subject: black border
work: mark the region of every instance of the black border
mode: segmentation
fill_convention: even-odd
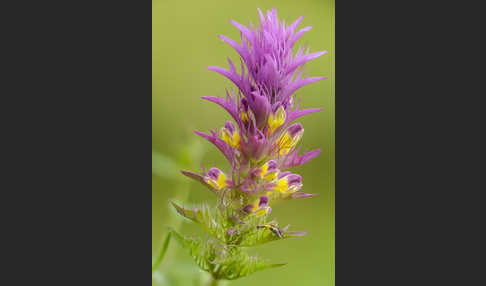
[[[365,1],[336,1],[336,237],[336,285],[471,285],[484,283],[484,277],[472,278],[478,264],[467,257],[477,255],[478,246],[472,243],[479,240],[476,228],[482,224],[477,217],[478,209],[484,209],[471,195],[484,188],[484,182],[478,174],[478,166],[472,162],[482,162],[484,139],[479,139],[477,132],[484,129],[479,122],[482,107],[474,100],[480,94],[486,94],[477,73],[470,67],[475,65],[480,57],[473,52],[480,50],[474,35],[480,34],[476,9],[465,3]]]
[[[481,259],[483,200],[478,197],[484,192],[484,113],[481,101],[484,94],[482,64],[483,57],[481,9],[460,3],[447,4],[443,2],[336,1],[336,279],[337,285],[481,285],[485,278],[472,276],[480,273]],[[151,111],[151,7],[149,2],[113,2],[43,3],[2,10],[12,17],[3,41],[9,49],[4,66],[8,73],[3,85],[12,90],[4,94],[6,156],[4,160],[10,171],[3,177],[6,185],[2,202],[8,219],[2,232],[12,251],[9,268],[20,272],[4,271],[5,277],[27,284],[26,280],[95,285],[138,285],[150,283],[151,195],[150,181]]]

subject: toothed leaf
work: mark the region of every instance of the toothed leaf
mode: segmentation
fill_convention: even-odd
[[[248,255],[242,248],[223,244],[217,240],[211,240],[205,241],[196,237],[186,237],[174,231],[173,230],[174,237],[189,254],[193,258],[195,262],[201,269],[210,273],[217,279],[234,280],[251,274],[255,272],[270,268],[279,267],[287,263],[268,263],[268,261],[259,257]]]
[[[201,225],[209,234],[223,242],[225,241],[226,237],[226,227],[227,223],[221,215],[217,212],[212,213],[209,208],[206,204],[202,204],[201,208],[197,208],[189,209],[182,207],[171,200],[170,202],[179,214],[186,218],[190,219],[192,221]]]

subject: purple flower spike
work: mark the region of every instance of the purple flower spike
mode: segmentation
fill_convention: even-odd
[[[292,96],[295,91],[306,85],[326,78],[327,77],[304,77],[302,68],[306,63],[328,53],[324,51],[310,53],[308,48],[300,47],[294,55],[293,48],[295,43],[304,33],[310,30],[310,25],[297,31],[296,30],[303,18],[302,16],[290,25],[278,20],[276,9],[267,12],[266,17],[258,8],[260,25],[246,27],[233,20],[229,21],[241,32],[241,44],[223,35],[218,36],[235,49],[241,57],[241,74],[238,73],[233,63],[229,60],[229,71],[219,67],[211,66],[207,69],[220,73],[232,81],[246,99],[255,117],[256,122],[254,122],[259,129],[265,128],[267,118],[270,112],[280,106],[284,106],[289,116],[288,123],[305,114],[317,111],[316,109],[290,111]],[[247,74],[246,75],[244,65],[246,65]]]
[[[322,151],[318,149],[300,154],[298,144],[304,133],[303,124],[294,122],[301,117],[322,110],[321,108],[302,108],[294,93],[305,85],[325,79],[327,77],[310,77],[304,71],[305,64],[327,53],[326,51],[310,52],[308,47],[298,45],[297,40],[310,30],[311,26],[298,29],[303,17],[290,24],[279,20],[275,9],[264,13],[258,8],[259,22],[255,26],[250,22],[248,27],[230,19],[230,22],[240,33],[241,40],[236,41],[220,34],[220,39],[234,48],[240,57],[239,68],[228,58],[228,69],[212,66],[206,68],[222,75],[235,84],[236,88],[226,91],[226,97],[203,96],[202,99],[213,102],[225,109],[231,116],[224,124],[206,133],[194,131],[216,146],[230,164],[230,168],[220,169],[214,167],[198,173],[183,170],[182,174],[201,183],[212,191],[218,197],[216,206],[210,210],[205,203],[198,209],[185,209],[173,203],[178,213],[202,225],[217,242],[215,257],[204,261],[204,257],[195,257],[197,262],[225,265],[228,258],[226,252],[227,246],[239,250],[243,247],[252,246],[283,238],[304,236],[307,231],[288,231],[289,225],[281,229],[275,217],[270,218],[273,204],[290,199],[308,198],[318,195],[300,192],[303,185],[301,175],[286,171],[290,168],[307,163]],[[213,277],[230,280],[239,278],[238,273],[245,273],[239,267],[248,267],[247,261],[239,265],[238,258],[230,257],[232,273],[225,275],[222,271],[212,272]],[[210,247],[214,239],[210,239],[202,247]]]

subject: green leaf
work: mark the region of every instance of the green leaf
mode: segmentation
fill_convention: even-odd
[[[205,181],[202,175],[194,172],[185,170],[181,170],[181,173],[189,178],[190,178],[197,181],[203,185],[214,193],[217,193],[217,190],[215,189]]]
[[[160,253],[158,257],[153,265],[152,272],[154,272],[160,264],[163,259],[168,248],[169,242],[170,242],[171,234],[172,233],[169,229],[169,232],[168,232],[165,240],[162,246]]]
[[[255,246],[279,240],[295,237],[302,236],[307,233],[303,231],[287,231],[288,226],[280,229],[275,221],[267,222],[265,216],[248,216],[245,220],[243,225],[239,224],[233,225],[225,219],[223,215],[216,210],[212,212],[206,204],[202,204],[201,209],[194,207],[191,209],[185,208],[170,200],[169,201],[180,215],[194,222],[199,224],[212,236],[222,242],[229,245],[237,245],[243,247],[248,247]],[[281,238],[274,232],[266,228],[259,228],[258,226],[270,224],[278,228],[281,234]],[[231,227],[238,233],[233,236],[227,235],[226,230]]]
[[[190,256],[194,259],[197,265],[202,269],[209,272],[210,268],[209,264],[206,260],[204,247],[203,242],[200,238],[187,238],[177,232],[172,230],[174,234],[174,238],[178,241],[181,246],[188,251]]]
[[[275,241],[294,237],[303,236],[308,232],[304,231],[288,231],[289,225],[285,227],[281,228],[275,220],[268,222],[265,216],[249,216],[245,221],[245,225],[238,226],[238,236],[237,234],[238,239],[236,243],[240,246],[247,247],[255,246]],[[264,225],[270,225],[274,228],[272,229],[260,227]],[[278,233],[275,231],[278,230]]]
[[[233,280],[241,278],[249,275],[258,271],[281,266],[285,265],[287,263],[280,263],[274,264],[268,263],[268,260],[255,256],[250,256],[245,252],[243,248],[239,247],[234,247],[227,251],[230,253],[220,261],[218,262],[221,266],[215,276],[220,279]]]
[[[201,208],[186,209],[171,200],[169,201],[179,214],[184,217],[192,221],[201,225],[209,234],[223,242],[225,242],[225,227],[226,223],[223,217],[217,212],[212,213],[206,203],[202,203]]]
[[[186,237],[174,231],[174,237],[189,254],[201,269],[208,272],[216,279],[232,280],[240,278],[265,269],[283,266],[286,263],[271,264],[265,259],[254,256],[249,256],[242,247],[226,245],[216,240],[212,239],[205,241],[199,238],[194,238]]]
[[[246,233],[242,233],[241,236],[242,238],[239,245],[245,247],[250,247],[272,242],[277,240],[281,240],[296,237],[304,236],[308,232],[302,231],[285,231],[281,229],[282,233],[281,232],[282,237],[280,237],[274,233],[270,230],[264,228],[260,229],[254,229]]]

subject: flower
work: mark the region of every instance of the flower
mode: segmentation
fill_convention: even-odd
[[[285,108],[289,106],[290,96],[297,90],[305,85],[326,78],[324,77],[301,78],[302,74],[300,67],[309,61],[323,55],[326,51],[310,53],[308,48],[304,53],[305,47],[300,48],[294,55],[292,49],[297,40],[306,32],[310,30],[311,25],[296,31],[296,29],[304,17],[302,16],[288,26],[284,21],[279,22],[275,8],[268,12],[266,18],[259,8],[260,26],[254,26],[251,22],[248,28],[233,20],[229,20],[241,33],[241,45],[223,35],[218,36],[230,45],[238,52],[249,73],[246,75],[242,65],[242,75],[238,74],[231,61],[229,59],[230,70],[225,70],[219,67],[208,67],[208,69],[221,73],[235,83],[247,99],[252,111],[259,117],[259,111],[264,110],[267,104],[277,107],[282,104]],[[258,100],[258,96],[264,97]],[[295,80],[291,79],[296,76]]]
[[[274,186],[274,190],[279,192],[282,193],[293,193],[299,190],[302,186],[302,180],[301,176],[297,174],[293,174],[289,172],[285,172],[281,174],[280,174],[275,187]]]
[[[268,202],[269,200],[267,196],[261,196],[251,204],[245,206],[243,209],[246,213],[253,214],[257,216],[259,216],[270,213],[272,208],[268,206]]]
[[[226,176],[222,171],[217,168],[211,168],[208,173],[206,177],[203,179],[205,180],[207,184],[211,185],[214,189],[219,190],[220,190],[227,186],[227,183]]]
[[[262,166],[260,169],[260,178],[269,181],[273,181],[277,176],[279,172],[278,167],[277,169],[277,164],[275,160],[271,160],[262,165]]]
[[[304,129],[294,130],[302,125],[289,125],[296,119],[306,114],[312,113],[322,109],[299,109],[300,102],[294,105],[294,92],[303,86],[327,78],[325,77],[303,77],[303,65],[312,60],[326,53],[326,51],[311,53],[303,47],[299,48],[294,55],[293,48],[297,40],[306,32],[310,30],[310,26],[297,30],[298,26],[304,17],[300,17],[292,25],[278,20],[276,10],[267,11],[266,17],[258,8],[260,26],[254,26],[251,22],[248,28],[232,20],[230,21],[241,33],[241,45],[221,34],[219,37],[234,48],[241,57],[241,73],[238,73],[232,61],[228,59],[230,69],[226,70],[220,67],[209,66],[208,69],[219,73],[231,80],[237,86],[237,94],[233,91],[226,93],[226,99],[214,97],[201,97],[204,99],[217,103],[230,113],[238,127],[238,132],[233,127],[224,129],[221,133],[221,138],[227,145],[240,151],[245,159],[255,162],[264,158],[280,157],[288,155],[303,134],[296,132]],[[294,159],[298,154],[293,154],[289,159],[293,166],[309,161]],[[221,143],[207,135],[198,133],[222,149]],[[280,148],[272,148],[276,143]],[[285,158],[278,163],[285,162]],[[284,135],[280,136],[285,131]]]
[[[269,114],[268,123],[268,127],[270,128],[270,132],[273,133],[278,128],[284,124],[286,119],[286,113],[285,109],[282,105],[277,108],[277,109],[275,113],[273,113],[273,112]]]
[[[288,128],[279,138],[276,143],[276,146],[278,150],[278,152],[280,156],[286,155],[290,152],[289,151],[293,149],[299,141],[303,135],[304,130],[301,124],[300,123],[296,123]]]
[[[235,182],[228,181],[226,175],[218,169],[212,168],[203,180],[217,191],[224,188],[239,189],[242,203],[241,210],[248,214],[268,214],[271,209],[269,204],[283,199],[311,197],[315,194],[298,193],[303,186],[301,176],[284,170],[306,163],[320,153],[319,149],[299,154],[298,144],[303,136],[304,129],[301,123],[292,123],[301,116],[321,110],[317,108],[311,109],[300,109],[300,102],[294,103],[294,92],[303,86],[327,77],[303,77],[303,66],[308,62],[326,53],[325,51],[309,53],[309,48],[301,47],[294,53],[293,48],[299,38],[306,32],[310,30],[310,26],[297,30],[303,16],[291,24],[278,20],[276,10],[267,11],[266,16],[258,9],[260,24],[255,26],[250,22],[247,28],[233,20],[229,21],[241,32],[241,44],[220,34],[221,39],[233,47],[241,57],[241,72],[238,73],[232,61],[228,59],[229,70],[209,65],[208,69],[219,73],[231,80],[236,86],[236,90],[226,91],[226,98],[210,97],[201,97],[223,107],[231,116],[234,121],[227,121],[218,133],[211,130],[211,135],[200,132],[195,132],[211,142],[221,151],[231,164],[231,178],[238,178]]]
[[[275,220],[268,220],[273,204],[283,200],[314,197],[315,194],[301,192],[303,185],[301,175],[287,171],[292,167],[304,164],[319,154],[322,150],[316,149],[299,155],[299,144],[304,133],[303,124],[293,122],[304,115],[320,111],[320,108],[300,109],[300,102],[295,102],[295,92],[303,86],[327,78],[303,76],[303,66],[308,62],[326,53],[325,51],[309,53],[309,48],[300,47],[294,55],[293,48],[297,40],[306,32],[310,30],[310,26],[297,30],[303,16],[291,24],[278,20],[276,10],[267,11],[266,16],[258,9],[260,24],[255,27],[251,22],[247,28],[233,20],[229,21],[241,32],[241,44],[221,35],[221,39],[233,47],[241,57],[241,70],[239,74],[229,58],[229,69],[211,66],[207,69],[220,73],[237,85],[235,90],[227,90],[225,98],[206,96],[202,98],[220,105],[228,112],[233,120],[225,121],[223,128],[211,130],[209,134],[197,131],[196,133],[214,144],[230,163],[231,169],[226,173],[215,167],[201,173],[181,171],[188,177],[200,182],[218,196],[218,204],[213,214],[205,206],[200,210],[186,210],[182,207],[175,207],[180,214],[203,225],[207,231],[225,245],[222,249],[236,250],[243,246],[250,246],[288,237],[304,235],[308,232],[287,231],[288,226],[280,228]],[[223,261],[225,255],[211,254],[209,263],[214,263],[215,256]],[[242,273],[242,269],[236,269],[233,273]],[[234,259],[232,265],[240,265]],[[204,261],[199,256],[196,261]]]
[[[236,129],[232,121],[227,121],[224,126],[221,130],[221,138],[230,146],[234,148],[238,149],[240,141],[239,132],[236,132]]]

